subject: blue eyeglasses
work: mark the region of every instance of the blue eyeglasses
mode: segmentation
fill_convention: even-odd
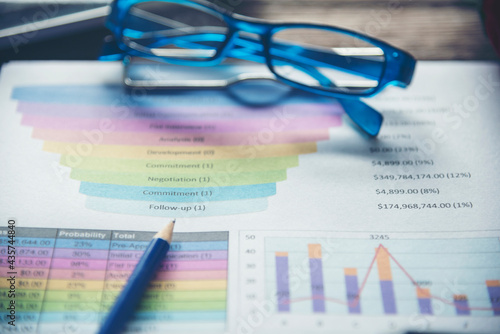
[[[217,65],[227,58],[232,58],[265,64],[277,79],[293,87],[310,92],[337,98],[353,121],[373,137],[378,134],[383,119],[380,114],[359,100],[359,98],[372,96],[388,85],[407,86],[411,81],[416,61],[410,54],[379,40],[348,30],[326,25],[295,23],[275,23],[234,14],[209,2],[181,0],[114,0],[107,24],[115,38],[115,42],[121,52],[100,59],[119,59],[127,55],[152,59],[172,64],[195,66],[208,66]]]

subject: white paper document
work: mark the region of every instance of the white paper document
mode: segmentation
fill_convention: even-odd
[[[121,63],[82,62],[18,62],[5,65],[0,74],[0,297],[1,333],[95,333],[153,234],[172,218],[178,218],[173,244],[128,328],[129,332],[168,333],[403,333],[410,330],[467,333],[500,333],[500,208],[498,204],[500,177],[500,66],[492,62],[419,62],[411,85],[406,89],[391,87],[365,102],[384,114],[384,123],[377,139],[361,134],[334,99],[275,88],[250,87],[235,94],[229,90],[180,90],[124,89]]]

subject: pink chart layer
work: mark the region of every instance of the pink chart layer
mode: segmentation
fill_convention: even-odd
[[[43,128],[58,129],[87,130],[99,130],[105,133],[110,133],[115,131],[126,132],[190,133],[235,132],[256,132],[266,129],[277,132],[310,129],[321,129],[341,125],[341,117],[337,115],[310,117],[285,118],[261,119],[248,119],[244,121],[238,120],[237,121],[229,120],[205,121],[162,121],[140,120],[105,119],[48,117],[24,114],[22,120],[23,125]]]

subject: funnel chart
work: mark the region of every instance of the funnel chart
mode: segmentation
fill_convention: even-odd
[[[32,128],[32,138],[43,141],[43,151],[60,155],[59,167],[69,171],[69,178],[80,182],[79,192],[86,196],[85,205],[88,209],[106,212],[165,217],[200,217],[237,214],[263,211],[268,208],[268,197],[277,196],[277,182],[286,182],[288,168],[299,168],[299,156],[317,152],[317,142],[329,140],[329,129],[342,125],[343,108],[334,100],[301,93],[292,94],[275,104],[258,106],[242,104],[222,90],[197,90],[162,93],[147,90],[127,92],[120,85],[99,85],[69,86],[23,86],[15,88],[12,97],[18,101],[17,111],[22,114],[21,125]],[[250,90],[247,95],[255,94]]]

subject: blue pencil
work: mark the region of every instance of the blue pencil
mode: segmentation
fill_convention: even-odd
[[[165,256],[169,249],[172,237],[175,221],[174,219],[155,235],[139,261],[133,272],[129,278],[125,286],[115,303],[98,333],[103,334],[121,333],[127,322],[132,316],[137,306],[162,260]]]

